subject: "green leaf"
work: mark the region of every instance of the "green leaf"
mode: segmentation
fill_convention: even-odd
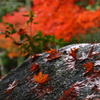
[[[35,13],[31,10],[29,13],[29,15],[34,15]]]
[[[13,24],[6,22],[5,21],[5,25],[7,25],[13,28]]]
[[[10,33],[7,29],[5,32],[9,35],[10,35],[11,31]]]
[[[39,31],[38,34],[38,36],[42,37],[42,31]]]
[[[29,17],[29,15],[22,15],[25,17]]]
[[[28,25],[30,21],[27,21],[26,24]]]
[[[13,29],[11,30],[11,34],[13,34],[17,32],[15,31],[17,30]]]
[[[24,35],[20,35],[20,40],[22,40],[27,36]]]
[[[9,23],[7,22],[5,22],[5,25],[9,25]]]
[[[33,20],[33,18],[31,16],[29,19],[29,22],[32,22]]]
[[[34,22],[34,24],[39,24],[36,22]]]
[[[5,38],[9,37],[9,35],[5,35]]]

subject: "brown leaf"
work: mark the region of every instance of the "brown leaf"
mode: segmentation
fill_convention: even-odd
[[[63,95],[64,96],[59,99],[60,100],[77,100],[74,98],[78,96],[78,94],[74,87],[73,86],[68,90],[70,91],[65,90]]]
[[[15,87],[16,85],[17,87],[18,81],[19,80],[14,80],[12,84],[9,84],[9,85],[5,92],[3,93],[11,93],[12,91]]]
[[[42,97],[43,98],[45,94],[47,94],[52,93],[53,87],[51,86],[46,87],[41,84],[38,84],[32,88],[32,92],[39,95],[38,96],[38,97],[35,98],[37,99]]]

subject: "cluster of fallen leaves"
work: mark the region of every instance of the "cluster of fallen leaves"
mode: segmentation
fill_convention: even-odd
[[[83,73],[83,77],[87,77],[85,78],[87,79],[81,82],[75,82],[77,83],[73,84],[73,87],[68,90],[70,91],[66,90],[64,92],[63,97],[62,97],[58,100],[71,100],[69,99],[74,100],[76,100],[76,97],[79,96],[79,90],[82,88],[86,88],[90,87],[92,92],[93,90],[98,91],[96,92],[100,93],[100,70],[95,70],[95,67],[100,66],[100,61],[98,57],[98,60],[93,62],[93,60],[92,62],[88,62],[84,64],[83,65],[84,69],[85,67],[85,72]],[[70,51],[69,56],[66,56],[70,59],[67,59],[67,67],[69,70],[74,69],[79,66],[76,65],[77,60],[78,61],[81,62],[87,59],[92,59],[90,60],[94,59],[92,58],[99,55],[100,53],[100,52],[96,51],[94,51],[94,46],[92,46],[90,50],[87,54],[85,52],[83,56],[83,53],[82,56],[79,58],[78,58],[76,53],[78,49],[79,48],[74,48],[70,50],[71,52]],[[90,94],[89,96],[88,94],[85,100],[93,100],[94,97],[95,99],[96,95],[94,94]],[[96,99],[98,100],[100,98]]]
[[[44,74],[40,71],[38,74],[33,76],[33,78],[32,82],[36,83],[36,85],[31,89],[34,94],[38,94],[38,97],[36,98],[44,97],[44,95],[52,92],[53,87],[51,86],[45,86],[45,83],[46,85],[51,78],[48,78],[49,74],[46,74],[42,75]]]
[[[77,100],[74,98],[78,96],[78,94],[74,87],[72,87],[68,90],[70,91],[65,90],[62,98],[58,99],[61,100]]]
[[[53,87],[51,85],[47,86],[44,85],[47,84],[50,79],[51,81],[51,78],[48,78],[49,74],[45,74],[43,75],[42,71],[41,71],[38,63],[35,63],[31,66],[33,67],[29,70],[34,72],[38,73],[36,74],[32,77],[31,76],[31,80],[30,83],[35,82],[33,83],[38,83],[32,88],[32,92],[39,95],[38,96],[37,98],[44,97],[44,95],[52,92]],[[48,54],[46,58],[48,61],[59,58],[61,56],[61,52],[58,51],[54,49],[50,48],[50,51],[46,51]],[[38,53],[37,55],[31,56],[31,62],[33,62],[36,58],[40,56]]]
[[[86,80],[81,81],[83,82],[78,82],[74,83],[70,89],[68,90],[64,90],[64,94],[63,95],[59,100],[76,100],[76,97],[80,95],[79,92],[80,89],[84,88],[91,87],[91,91],[95,91],[94,90],[98,92],[99,94],[100,92],[100,70],[95,70],[95,67],[100,66],[100,62],[99,57],[97,61],[84,63],[82,67],[84,67],[85,71],[83,74],[83,77],[86,77]],[[47,84],[51,79],[50,77],[49,79],[49,74],[43,74],[43,73],[40,68],[39,64],[36,62],[37,63],[33,63],[32,66],[29,71],[34,73],[34,75],[26,79],[29,79],[29,83],[31,84],[35,83],[35,86],[31,88],[31,90],[33,93],[39,95],[35,98],[40,98],[47,94],[52,92],[53,88],[52,86]],[[94,47],[93,45],[86,55],[84,52],[84,56],[82,53],[82,56],[78,58],[77,55],[78,48],[71,48],[69,54],[68,56],[67,54],[67,59],[66,63],[67,62],[66,66],[71,70],[72,69],[76,69],[74,68],[78,67],[76,64],[77,61],[82,62],[87,59],[93,59],[93,57],[98,56],[99,52],[98,51],[94,51]],[[61,57],[62,56],[62,52],[59,51],[54,49],[50,49],[50,51],[46,51],[47,55],[46,57],[47,61],[50,61]],[[7,94],[12,92],[13,90],[18,84],[19,83],[18,80],[14,80],[12,84],[9,85],[7,89],[6,89],[4,93],[8,93]],[[31,63],[41,55],[39,54],[37,54],[30,57],[31,58],[30,61]],[[87,96],[85,100],[91,100],[97,95],[93,94],[91,94]]]
[[[40,69],[40,67],[38,63],[33,63],[31,69],[28,71],[33,72],[37,73],[33,76],[31,76],[25,79],[29,79],[29,83],[36,83],[36,85],[32,88],[32,92],[39,95],[37,98],[43,97],[44,95],[52,92],[53,87],[51,85],[47,86],[44,85],[47,84],[50,79],[51,81],[51,78],[48,78],[49,74],[44,74],[43,76],[43,73]],[[45,51],[49,54],[46,58],[48,61],[51,60],[55,59],[60,57],[61,53],[54,49],[50,49],[50,51]],[[14,80],[12,84],[9,85],[7,89],[6,89],[4,93],[8,94],[9,92],[10,94],[17,85],[18,84],[18,80]],[[37,58],[41,55],[40,54],[36,54],[30,57],[30,61],[31,63]]]

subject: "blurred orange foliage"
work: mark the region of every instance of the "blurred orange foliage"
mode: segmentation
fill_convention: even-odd
[[[86,10],[85,8],[80,7],[75,4],[78,0],[49,0],[51,1],[47,0],[42,0],[38,1],[34,0],[35,1],[34,4],[33,10],[35,11],[37,16],[35,20],[40,24],[36,27],[37,31],[38,29],[42,30],[45,35],[52,34],[53,34],[58,38],[64,38],[64,40],[69,41],[70,41],[72,37],[78,35],[82,34],[86,34],[87,31],[91,31],[92,28],[96,27],[100,27],[100,9],[99,9],[95,11]]]
[[[75,3],[79,1],[81,0],[79,0],[34,0],[34,5],[32,8],[32,10],[36,13],[36,17],[34,19],[35,22],[39,23],[38,25],[34,24],[31,26],[33,30],[32,33],[32,35],[34,35],[39,31],[41,30],[43,33],[43,35],[52,35],[52,34],[56,36],[57,39],[62,38],[66,41],[71,41],[71,38],[75,36],[79,36],[81,34],[85,34],[88,32],[93,32],[92,29],[100,27],[100,7],[99,9],[95,11],[87,10],[84,8],[76,5]],[[4,32],[5,30],[5,28],[4,23],[7,22],[12,23],[18,31],[21,28],[27,30],[27,33],[30,34],[30,27],[26,25],[26,21],[28,20],[28,17],[24,17],[23,15],[27,14],[27,11],[23,11],[19,10],[19,12],[13,12],[13,15],[7,14],[4,16],[3,17],[3,21],[4,22],[0,23],[0,31]],[[0,34],[0,47],[7,49],[8,49],[9,53],[11,52],[10,57],[19,56],[16,53],[16,49],[15,52],[13,49],[15,49],[15,46],[12,44],[11,43],[12,40],[10,39],[4,39],[3,35]],[[12,36],[14,37],[16,41],[19,41],[19,36],[16,32],[16,34]],[[93,5],[95,3],[94,0],[89,0],[89,2],[88,3]],[[5,41],[5,45],[3,42],[1,41]],[[13,50],[15,54],[12,52]],[[81,1],[85,2],[82,0]]]

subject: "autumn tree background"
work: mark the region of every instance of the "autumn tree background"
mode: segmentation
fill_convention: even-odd
[[[12,69],[18,66],[25,58],[30,57],[28,56],[26,57],[20,56],[20,53],[19,46],[16,46],[11,38],[5,38],[5,34],[1,34],[3,32],[5,32],[6,28],[5,23],[8,22],[14,25],[14,27],[17,31],[16,34],[11,35],[11,36],[14,40],[18,42],[20,38],[20,34],[17,32],[21,29],[25,30],[26,33],[31,36],[35,36],[37,33],[41,31],[43,36],[52,35],[50,36],[55,36],[56,39],[60,39],[62,38],[66,43],[61,46],[63,46],[68,44],[77,43],[87,42],[87,43],[91,42],[92,43],[96,42],[100,42],[100,38],[99,40],[100,34],[100,1],[98,0],[2,0],[0,1],[0,75],[3,75]],[[34,22],[39,23],[37,24],[32,24],[34,23],[27,25],[26,23],[28,19],[28,17],[22,16],[28,14],[30,10],[34,12],[35,12]],[[41,52],[40,50],[39,54]],[[58,46],[59,48],[59,43]]]

